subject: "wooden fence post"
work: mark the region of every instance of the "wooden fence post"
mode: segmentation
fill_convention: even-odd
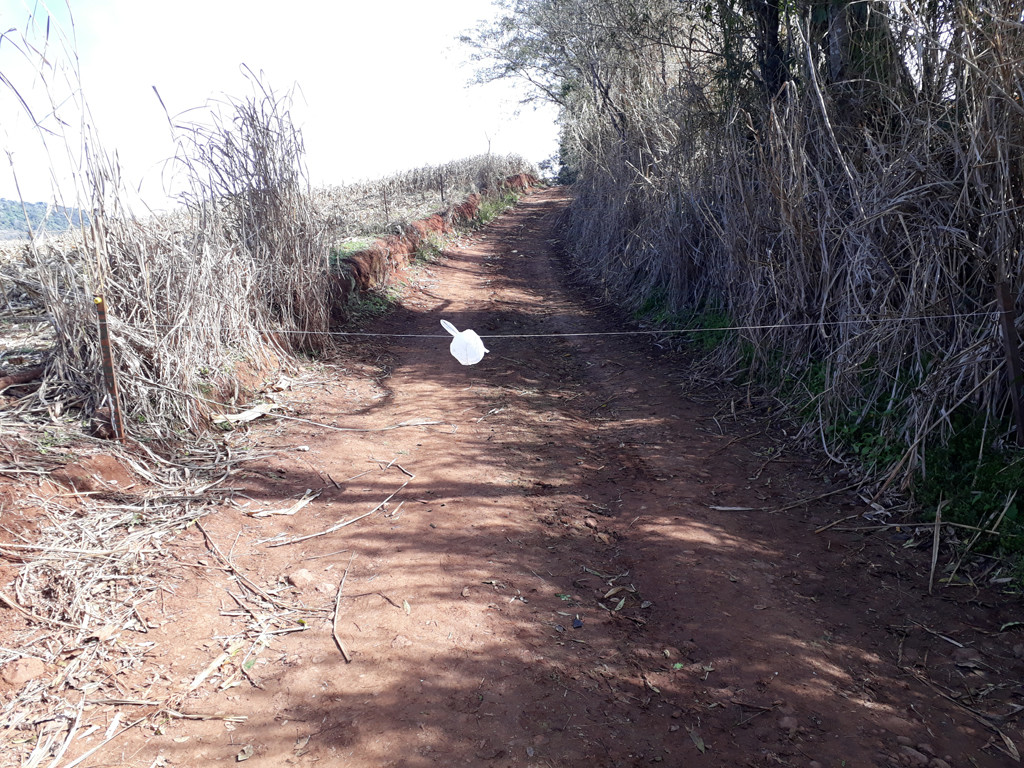
[[[1016,327],[1016,315],[1015,304],[1008,281],[1001,279],[996,284],[997,295],[1000,307],[1000,313],[1010,390],[1016,428],[1017,444],[1024,447],[1024,406],[1022,406],[1021,392],[1023,380],[1020,349]]]
[[[118,391],[109,336],[105,302],[102,296],[96,294],[94,301],[97,308],[102,362],[104,377],[111,406],[111,425],[117,439],[121,442],[125,442],[125,436]]]

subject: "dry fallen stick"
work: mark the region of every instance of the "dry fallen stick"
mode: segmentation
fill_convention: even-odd
[[[829,523],[816,529],[813,533],[818,534],[830,529],[835,526],[846,521],[862,516],[859,514],[853,514],[836,520]],[[846,531],[851,529],[842,529]]]
[[[322,531],[315,533],[293,538],[288,540],[269,544],[270,547],[277,547],[289,545],[325,535],[336,531],[342,528],[355,523],[375,513],[385,505],[396,495],[408,485],[411,480],[404,483],[394,492],[368,512],[350,520],[340,522]]]
[[[864,483],[858,482],[841,488],[821,494],[817,496],[797,501],[785,506],[777,508],[764,508],[764,510],[773,513],[780,513],[801,506],[806,505],[859,487]]]
[[[299,500],[289,507],[285,508],[257,511],[248,515],[254,518],[260,518],[277,515],[290,516],[295,514],[308,504],[317,498],[321,495],[321,491],[314,492],[308,489],[306,492]]]
[[[163,709],[161,713],[173,718],[188,720],[204,721],[213,720],[223,720],[228,722],[237,723],[245,722],[248,718],[246,715],[232,715],[220,713],[204,714],[183,713],[170,709]]]
[[[933,591],[934,579],[938,559],[940,540],[941,522],[943,503],[940,499],[936,512],[933,533],[933,543],[928,588],[928,593],[931,595]]]
[[[880,523],[872,525],[842,528],[838,530],[853,532],[858,531],[875,531],[890,528],[902,529],[921,528],[930,528],[934,527],[934,522],[915,523],[911,522],[902,523]],[[966,524],[944,521],[940,524],[944,527],[959,528],[994,535],[1002,535],[1000,531],[981,528]],[[815,531],[816,533],[855,517],[861,517],[861,515],[852,515],[832,522],[823,528]]]
[[[736,437],[728,441],[726,444],[719,447],[709,453],[708,458],[716,455],[724,451],[736,443],[748,439],[755,437],[763,433],[759,431],[757,432]]]
[[[102,705],[111,706],[161,706],[165,702],[154,700],[118,698],[102,698],[98,699],[90,699],[85,702],[90,706],[98,706]]]
[[[289,605],[270,595],[253,582],[230,561],[223,554],[205,529],[197,519],[196,524],[206,540],[211,550],[239,580],[243,584],[248,588],[257,594],[269,603],[283,609],[294,609],[294,606]]]
[[[332,619],[332,636],[346,663],[351,663],[352,659],[338,633],[337,626],[340,601],[345,581],[355,555],[353,553],[341,579],[336,596],[333,618]]]
[[[48,768],[54,768],[59,762],[73,741],[78,732],[81,723],[82,715],[86,701],[85,695],[83,694],[77,709],[74,721],[69,729],[67,736],[57,751],[49,765]]]
[[[147,716],[138,719],[126,725],[122,728],[106,738],[101,742],[68,764],[63,768],[74,768],[89,758],[103,747],[132,728],[137,726],[144,722],[149,717]]]
[[[271,413],[267,415],[280,419],[299,422],[313,425],[334,431],[349,432],[379,432],[388,431],[401,428],[444,424],[446,422],[430,420],[415,419],[381,428],[349,428],[339,427],[316,421],[299,417]]]

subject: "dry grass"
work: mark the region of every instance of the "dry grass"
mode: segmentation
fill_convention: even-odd
[[[885,44],[859,80],[830,79],[824,51],[809,44],[804,30],[794,23],[785,39],[795,77],[771,102],[729,84],[723,29],[654,0],[651,26],[614,40],[602,53],[604,97],[574,102],[566,128],[579,157],[579,179],[565,239],[582,273],[639,311],[672,325],[724,317],[724,325],[750,327],[732,334],[716,351],[725,368],[743,367],[763,383],[812,403],[817,441],[831,448],[842,430],[869,429],[880,437],[879,460],[896,461],[902,477],[922,468],[923,445],[952,434],[952,414],[964,406],[987,417],[990,434],[998,443],[1010,431],[1008,386],[994,300],[994,280],[1008,278],[1020,308],[1024,277],[1021,218],[1024,202],[1020,160],[1024,153],[1024,46],[1017,5],[1001,0],[974,10],[938,4],[931,35],[906,14],[885,18]],[[922,50],[928,65],[913,88],[892,61],[911,61]],[[877,2],[874,13],[895,7]]]

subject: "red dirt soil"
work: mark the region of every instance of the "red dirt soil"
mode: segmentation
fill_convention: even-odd
[[[481,233],[464,238],[420,274],[397,310],[371,330],[396,334],[438,334],[438,338],[356,338],[287,395],[291,414],[317,423],[262,419],[250,428],[260,450],[272,454],[232,478],[237,501],[202,519],[207,534],[248,580],[271,592],[290,577],[300,585],[275,593],[280,600],[323,610],[304,631],[276,636],[240,684],[219,691],[227,671],[184,694],[247,619],[227,594],[239,589],[195,527],[178,537],[166,551],[167,593],[146,607],[154,649],[145,668],[118,678],[124,699],[155,700],[178,694],[178,712],[245,716],[244,722],[158,718],[129,729],[81,766],[200,766],[244,760],[248,766],[323,765],[354,768],[642,766],[1005,766],[1013,764],[1002,736],[1024,744],[1018,718],[1024,653],[1019,629],[999,630],[1020,617],[1020,603],[1007,596],[944,586],[927,595],[928,554],[896,538],[820,527],[868,511],[858,497],[823,478],[816,458],[785,448],[784,425],[751,406],[747,393],[694,382],[685,354],[658,349],[644,336],[549,336],[614,331],[613,312],[588,302],[569,286],[551,243],[567,193],[555,189],[534,193]],[[484,339],[490,352],[478,366],[462,367],[448,353],[440,318],[486,336],[544,335]],[[95,735],[72,744],[64,763],[99,743],[117,706],[86,707],[83,720],[101,726]],[[334,533],[275,548],[267,539],[308,535],[370,511],[401,487],[386,507]],[[309,489],[322,493],[293,516],[250,517],[246,511],[289,506]],[[336,630],[352,661],[347,664],[331,636],[335,599],[343,581]],[[157,706],[122,705],[124,724],[159,710]]]

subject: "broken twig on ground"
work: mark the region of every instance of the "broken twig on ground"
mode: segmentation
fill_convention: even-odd
[[[340,602],[344,585],[350,568],[355,556],[353,553],[340,581],[335,601],[334,612],[332,619],[332,636],[346,663],[351,663],[352,659],[342,640],[339,636],[337,627]]]

